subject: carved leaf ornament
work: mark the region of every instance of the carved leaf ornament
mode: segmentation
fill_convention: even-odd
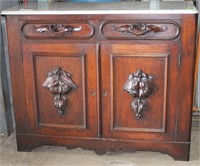
[[[50,34],[55,36],[60,35],[64,35],[62,34],[66,33],[70,34],[74,32],[78,32],[82,30],[82,29],[81,25],[80,27],[76,27],[69,25],[56,24],[53,24],[49,25],[44,25],[40,27],[36,28],[38,27],[35,27],[37,32],[41,33],[46,32],[50,33]]]
[[[167,30],[167,27],[166,26],[160,27],[153,25],[148,25],[143,23],[139,23],[137,24],[127,25],[123,25],[118,27],[114,27],[114,30],[119,32],[123,33],[125,32],[130,33],[136,36],[141,36],[146,34],[147,33],[153,32],[155,33],[159,32],[163,32]]]
[[[72,81],[71,76],[68,72],[66,72],[60,67],[59,66],[56,70],[49,72],[46,81],[41,85],[47,88],[54,96],[54,104],[57,109],[59,114],[62,115],[67,104],[67,96],[66,96],[72,88],[76,88],[78,86]]]
[[[131,108],[136,112],[136,116],[139,120],[142,116],[141,112],[146,110],[148,105],[146,100],[144,99],[146,98],[152,93],[154,89],[153,76],[147,74],[143,72],[141,71],[143,70],[138,69],[136,72],[129,75],[127,80],[123,87],[123,89],[127,92],[134,98],[132,102],[131,103]]]

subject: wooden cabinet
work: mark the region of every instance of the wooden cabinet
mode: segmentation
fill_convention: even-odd
[[[144,15],[126,15],[79,15],[25,16],[7,16],[8,36],[15,112],[18,150],[23,151],[28,151],[38,146],[47,145],[61,145],[71,148],[80,147],[86,149],[91,149],[100,155],[110,150],[123,150],[128,151],[143,150],[158,151],[169,154],[178,160],[189,160],[190,130],[191,116],[194,60],[195,26],[195,15]]]

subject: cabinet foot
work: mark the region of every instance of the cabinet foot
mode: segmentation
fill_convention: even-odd
[[[34,149],[40,146],[38,145],[18,145],[17,148],[18,151],[25,152],[30,152]]]
[[[32,137],[28,138],[30,137],[16,135],[17,139],[17,150],[23,152],[29,152],[38,147],[42,146],[42,142],[40,145],[39,141],[37,141],[31,138]]]
[[[65,146],[66,149],[69,150],[76,149],[73,147],[69,146]]]
[[[105,150],[95,150],[94,152],[98,155],[103,155],[107,153],[107,151]]]
[[[168,153],[174,160],[179,161],[189,161],[189,156],[191,155],[187,152],[189,151],[185,152],[177,153]]]

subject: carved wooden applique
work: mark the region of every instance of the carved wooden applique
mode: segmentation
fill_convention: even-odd
[[[153,25],[148,25],[143,23],[139,23],[137,24],[127,25],[123,25],[118,27],[114,27],[114,30],[120,32],[125,33],[123,32],[131,33],[136,36],[141,36],[147,33],[152,32],[156,33],[159,32],[163,32],[167,30],[167,27],[166,26],[160,27]]]
[[[68,25],[56,24],[52,24],[50,25],[44,25],[40,27],[35,27],[37,32],[43,33],[44,32],[49,32],[50,34],[55,36],[64,34],[65,33],[69,33],[78,32],[82,30],[82,29],[81,25],[80,27],[76,27]]]
[[[147,74],[143,72],[140,69],[133,73],[128,76],[128,79],[124,85],[123,89],[127,92],[134,98],[132,102],[131,103],[131,108],[136,112],[136,116],[139,120],[142,116],[141,112],[146,110],[147,108],[147,101],[144,99],[146,98],[153,92],[154,86],[153,80],[153,76]]]
[[[72,88],[76,88],[78,86],[72,81],[71,76],[71,75],[63,70],[61,67],[58,67],[56,70],[49,72],[46,81],[41,85],[43,86],[50,90],[50,91],[54,96],[54,104],[57,109],[58,109],[58,112],[61,116],[64,112],[64,108],[66,107],[67,103],[67,96],[66,96]]]

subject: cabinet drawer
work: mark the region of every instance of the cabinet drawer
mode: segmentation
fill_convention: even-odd
[[[123,39],[128,40],[132,39],[149,40],[172,40],[178,37],[179,35],[180,30],[179,25],[175,22],[165,22],[145,21],[129,21],[125,22],[119,21],[118,22],[114,21],[107,21],[109,22],[104,22],[101,27],[101,34],[107,39]]]
[[[58,38],[71,39],[86,39],[91,38],[94,32],[94,30],[93,26],[88,23],[82,22],[71,23],[55,22],[57,23],[54,22],[50,23],[24,23],[21,29],[22,34],[25,38],[38,39]]]

